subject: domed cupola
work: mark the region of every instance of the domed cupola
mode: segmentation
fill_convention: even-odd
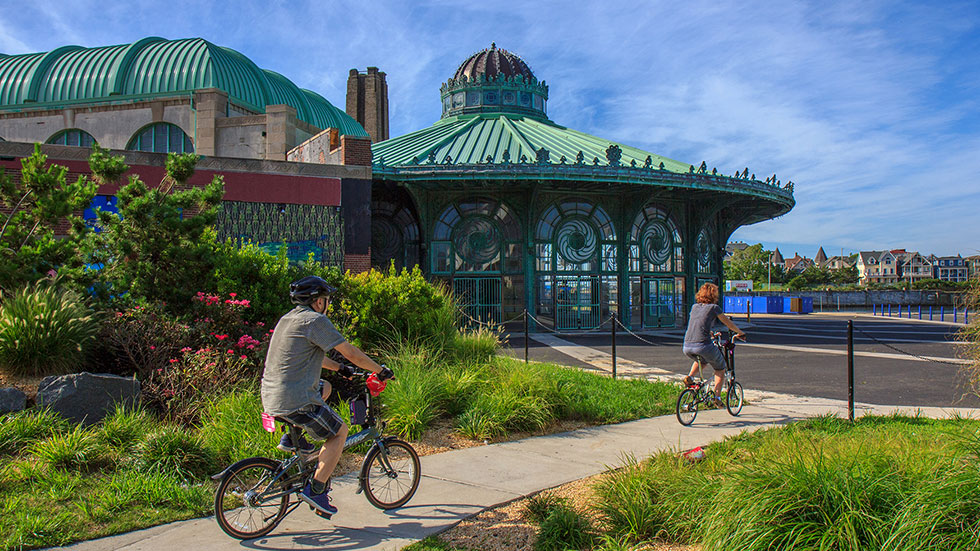
[[[494,113],[509,112],[547,120],[546,107],[548,95],[548,87],[543,81],[539,82],[525,62],[518,55],[492,46],[472,55],[461,64],[453,77],[441,86],[441,95],[443,103],[443,118],[472,113]]]

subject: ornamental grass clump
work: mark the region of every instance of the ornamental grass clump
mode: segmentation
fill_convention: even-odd
[[[59,434],[67,430],[67,421],[59,415],[46,408],[35,408],[5,415],[0,418],[0,455],[7,454],[15,454],[34,443],[53,435]]]
[[[57,282],[43,281],[23,288],[8,295],[0,297],[0,370],[16,376],[43,376],[69,373],[77,370],[81,365],[87,349],[92,343],[99,328],[99,321],[85,299],[75,292],[57,287]]]

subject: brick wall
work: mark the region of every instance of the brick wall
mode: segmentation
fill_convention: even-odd
[[[346,136],[341,136],[341,147],[343,150],[343,165],[350,165],[371,166],[372,162],[371,142],[369,139]]]
[[[344,270],[355,274],[368,271],[371,267],[370,252],[366,255],[360,254],[345,254],[343,265]]]

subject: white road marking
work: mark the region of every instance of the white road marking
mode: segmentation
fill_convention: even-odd
[[[754,329],[747,332],[751,335],[767,335],[802,338],[817,339],[830,339],[846,341],[846,335],[842,336],[838,335],[822,335],[791,333],[759,331]],[[943,344],[960,345],[969,344],[959,341],[937,340],[907,339],[899,339],[883,337],[876,340],[891,343],[910,343],[933,344]],[[874,338],[863,336],[856,332],[854,336],[854,341],[862,341],[875,342]]]
[[[928,361],[943,362],[964,365],[970,365],[972,361],[955,358],[950,358],[927,356],[920,357],[902,354],[869,352],[861,351],[854,351],[854,356],[924,362]],[[784,345],[752,343],[744,342],[737,345],[744,346],[813,353],[833,355],[847,355],[847,350],[813,348]]]

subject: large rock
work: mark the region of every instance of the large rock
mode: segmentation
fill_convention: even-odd
[[[0,389],[0,414],[2,414],[19,411],[25,409],[27,397],[23,392],[16,388],[11,387]]]
[[[42,379],[38,389],[37,399],[38,405],[48,407],[71,421],[88,425],[99,422],[107,415],[113,411],[117,402],[135,406],[140,393],[141,386],[138,380],[114,375],[83,372],[62,376],[53,376]]]

